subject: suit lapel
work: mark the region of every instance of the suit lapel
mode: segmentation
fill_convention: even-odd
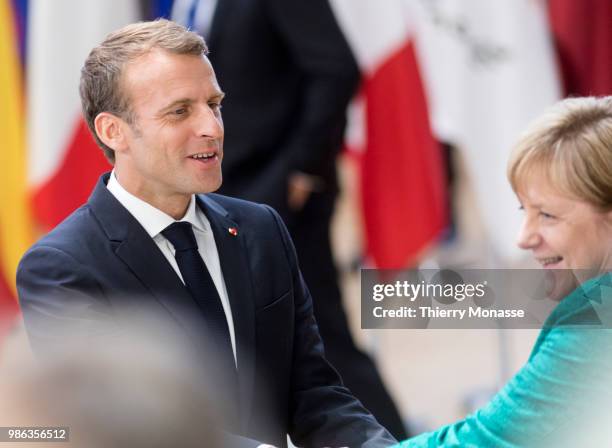
[[[248,263],[244,234],[248,229],[242,228],[229,218],[227,211],[211,198],[204,196],[198,196],[198,203],[205,213],[211,225],[218,251],[221,267],[231,306],[236,342],[239,384],[241,421],[246,425],[251,412],[254,385],[255,341],[255,319],[254,302],[252,296],[252,285]]]
[[[200,309],[155,243],[139,224],[130,223],[130,227],[127,239],[120,244],[116,251],[116,255],[126,264],[157,300],[181,325],[199,349],[205,349],[205,340]]]
[[[100,179],[88,202],[94,214],[100,223],[115,248],[115,253],[149,291],[152,296],[166,309],[185,330],[198,347],[204,349],[204,341],[202,323],[200,316],[201,311],[153,240],[135,219],[116,199],[106,188],[108,173]]]
[[[88,202],[91,209],[115,248],[115,253],[130,269],[155,298],[179,323],[194,341],[197,347],[206,348],[200,309],[155,243],[143,228],[106,188],[109,173],[101,177]],[[248,229],[241,228],[229,218],[227,211],[218,203],[206,196],[197,196],[198,204],[207,216],[212,228],[231,307],[235,333],[238,369],[241,423],[246,426],[251,413],[254,383],[255,349],[255,313],[252,295],[252,286],[244,236]],[[230,227],[237,230],[236,236],[229,232]]]

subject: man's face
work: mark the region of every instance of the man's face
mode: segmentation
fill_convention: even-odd
[[[210,192],[219,188],[222,180],[221,169],[224,130],[220,110],[220,103],[223,96],[210,63],[205,56],[177,55],[161,50],[153,50],[127,65],[122,78],[122,88],[129,101],[135,121],[126,131],[127,150],[116,153],[115,171],[120,182],[127,190],[144,200],[155,205],[194,194]]]

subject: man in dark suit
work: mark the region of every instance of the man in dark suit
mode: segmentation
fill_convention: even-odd
[[[398,439],[407,438],[402,421],[373,361],[354,344],[343,305],[330,240],[330,227],[337,195],[336,158],[342,145],[346,110],[360,79],[359,70],[327,0],[175,0],[173,15],[203,34],[211,49],[210,59],[228,95],[224,103],[224,120],[227,126],[225,145],[227,152],[223,165],[224,181],[219,193],[270,205],[280,213],[293,239],[303,275],[313,296],[314,312],[325,347],[327,357],[338,370],[344,382],[383,425]]]
[[[130,25],[108,36],[87,58],[81,74],[81,96],[85,118],[97,141],[115,168],[100,179],[88,202],[28,251],[20,263],[17,279],[20,300],[27,329],[35,351],[47,356],[71,339],[106,338],[113,344],[128,336],[135,319],[163,323],[163,331],[187,339],[197,353],[210,353],[202,363],[215,391],[220,392],[216,401],[232,432],[246,437],[232,437],[231,445],[253,447],[265,443],[286,447],[286,433],[300,446],[389,446],[395,442],[342,384],[334,369],[327,363],[312,311],[312,301],[300,274],[292,243],[279,216],[269,207],[212,194],[220,185],[224,130],[220,112],[223,95],[206,55],[207,47],[199,36],[172,22],[158,21]]]

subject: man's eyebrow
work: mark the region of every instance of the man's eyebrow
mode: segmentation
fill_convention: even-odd
[[[214,100],[218,100],[218,101],[222,100],[225,96],[226,95],[224,92],[220,91],[214,95],[209,99]]]

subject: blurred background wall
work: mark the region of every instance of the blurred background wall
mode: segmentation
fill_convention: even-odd
[[[519,222],[517,204],[505,178],[505,165],[513,142],[528,122],[557,100],[568,95],[599,95],[612,94],[612,1],[601,0],[329,0],[362,71],[361,88],[348,111],[349,121],[344,153],[339,162],[343,191],[334,223],[333,236],[344,288],[344,295],[355,336],[362,345],[374,353],[391,390],[406,417],[423,430],[464,415],[525,361],[535,333],[526,331],[366,330],[359,329],[359,266],[390,268],[422,266],[500,268],[531,266],[513,245]],[[86,200],[99,174],[110,168],[90,137],[79,111],[78,82],[80,67],[89,50],[110,31],[132,21],[172,15],[172,0],[0,0],[0,167],[0,344],[19,317],[14,280],[18,259],[36,238],[50,229]],[[196,14],[203,1],[193,1],[192,14]]]

